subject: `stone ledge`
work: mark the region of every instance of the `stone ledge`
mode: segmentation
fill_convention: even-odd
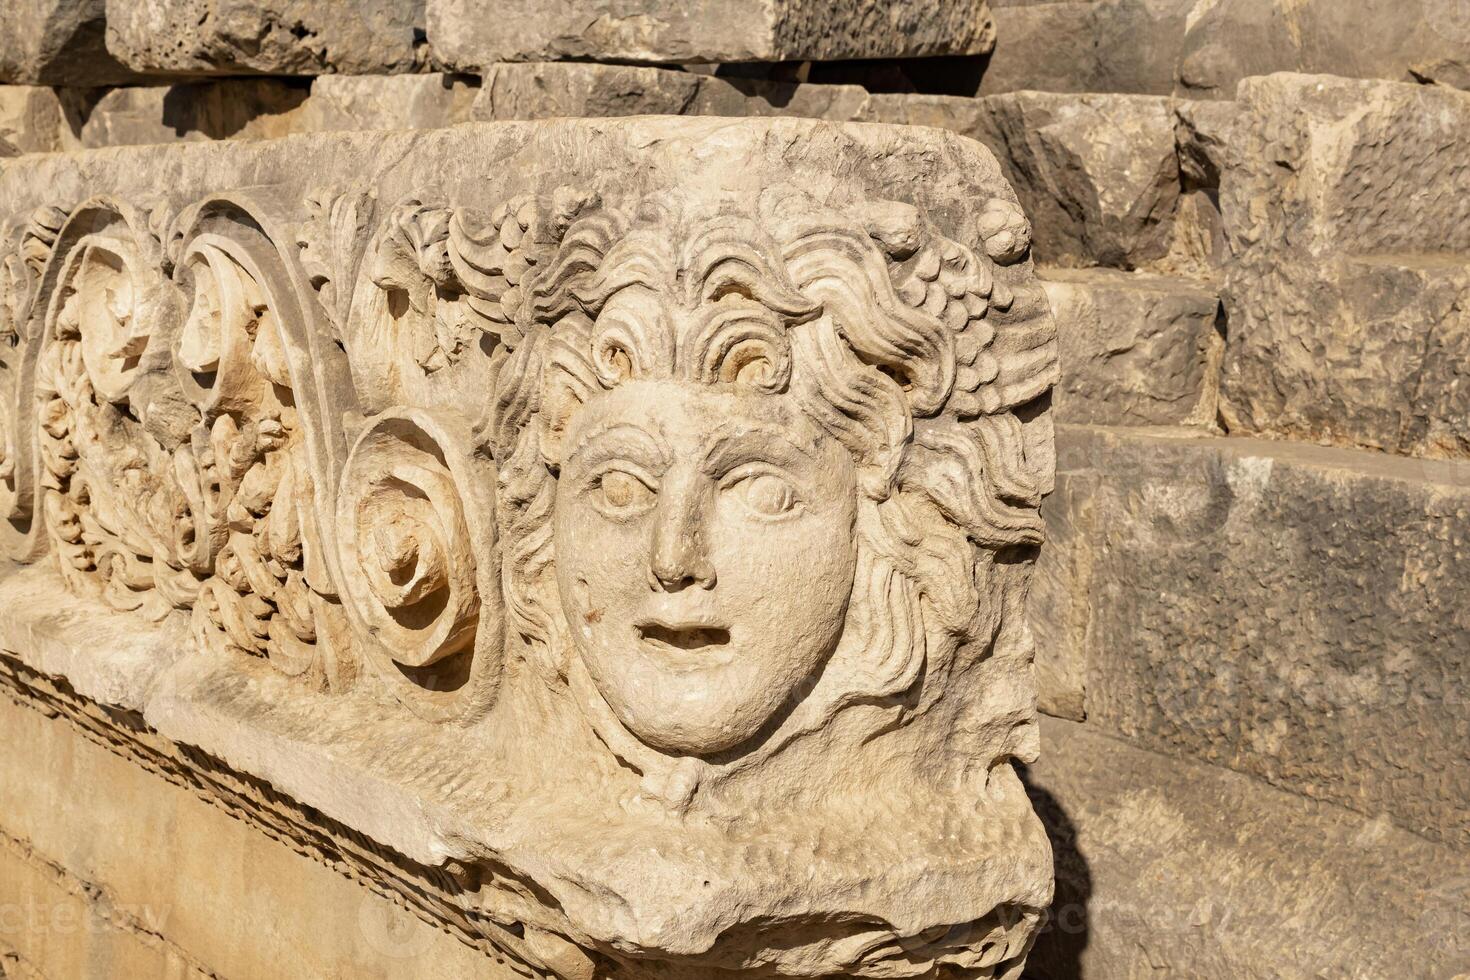
[[[424,0],[354,0],[349,7],[298,0],[106,0],[106,44],[109,54],[137,71],[155,74],[272,74],[276,75],[379,74],[416,71],[424,68]]]
[[[1463,614],[1470,605],[1470,464],[1406,459],[1278,441],[1201,437],[1188,431],[1060,426],[1058,438],[1058,490],[1043,506],[1051,536],[1042,553],[1031,609],[1044,642],[1037,660],[1053,690],[1042,689],[1043,705],[1150,748],[1239,770],[1300,794],[1387,818],[1409,831],[1463,847],[1470,842],[1470,774],[1463,765],[1463,747],[1470,738],[1470,623]]]

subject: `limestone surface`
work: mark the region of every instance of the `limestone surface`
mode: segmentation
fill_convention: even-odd
[[[981,80],[982,94],[1032,89],[1061,92],[1102,92],[1171,95],[1230,100],[1242,79],[1279,72],[1331,73],[1352,78],[1434,82],[1465,88],[1470,16],[1461,0],[1411,0],[1396,4],[1334,0],[1217,0],[1203,5],[1195,0],[992,0],[1000,42]]]
[[[975,136],[996,151],[1034,224],[1039,258],[1047,263],[1135,268],[1168,254],[1181,187],[1171,100],[1149,96],[1083,95],[1025,92],[984,98]]]
[[[42,86],[0,85],[0,139],[17,153],[52,152],[61,148],[64,113],[61,101],[51,88]]]
[[[413,71],[424,64],[424,0],[139,0],[106,0],[106,47],[113,57],[137,70],[158,74],[225,74],[258,73],[285,75],[374,74]]]
[[[1013,768],[1037,753],[1026,597],[1054,463],[1049,395],[1057,376],[1056,326],[1029,257],[1029,225],[993,158],[975,142],[937,131],[805,120],[558,120],[23,157],[0,170],[6,224],[0,545],[23,567],[0,578],[1,646],[26,670],[137,719],[150,733],[272,788],[262,817],[290,840],[318,841],[325,820],[336,857],[471,944],[534,975],[586,979],[605,969],[643,979],[719,973],[877,978],[963,972],[1017,980],[1051,895],[1050,847]]]
[[[1220,301],[1214,289],[1187,279],[1105,269],[1047,269],[1043,282],[1059,327],[1061,378],[1054,396],[1059,422],[1107,425],[1209,425],[1215,422],[1219,364],[1224,342],[1219,321]]]
[[[1470,385],[1465,376],[1470,334],[1465,315],[1470,234],[1469,94],[1421,86],[1281,74],[1242,84],[1240,109],[1231,122],[1220,186],[1221,209],[1232,258],[1226,269],[1225,292],[1230,328],[1222,387],[1223,408],[1234,429],[1415,455],[1470,456]]]
[[[1047,502],[1049,540],[1038,583],[1056,582],[1032,605],[1060,677],[1084,680],[1087,725],[1147,748],[1234,769],[1303,796],[1334,803],[1461,849],[1470,841],[1470,773],[1463,764],[1470,686],[1466,528],[1470,526],[1470,463],[1398,459],[1371,453],[1253,439],[1200,439],[1180,431],[1062,426],[1058,435],[1059,489]]]
[[[85,148],[218,139],[262,139],[287,135],[300,127],[300,110],[308,95],[307,88],[278,79],[233,79],[225,81],[119,87],[108,91],[90,107],[75,139]]]
[[[457,71],[481,70],[498,61],[626,61],[673,64],[909,57],[985,53],[994,46],[994,30],[986,0],[914,0],[901,4],[856,0],[697,0],[676,4],[642,0],[598,0],[576,3],[529,0],[428,0],[428,36],[436,58]]]
[[[0,83],[35,85],[93,86],[137,82],[142,76],[109,53],[104,42],[105,0],[7,0],[0,7]]]

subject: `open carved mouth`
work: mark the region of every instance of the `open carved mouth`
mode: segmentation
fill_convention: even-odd
[[[688,653],[717,652],[717,648],[728,645],[730,641],[730,630],[719,627],[700,625],[674,626],[664,623],[647,622],[636,626],[641,639],[663,649]]]

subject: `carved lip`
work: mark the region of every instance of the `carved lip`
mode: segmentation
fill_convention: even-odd
[[[728,628],[712,620],[676,620],[660,617],[653,617],[635,624],[635,629],[644,646],[675,660],[691,666],[721,663],[728,659],[731,636]]]

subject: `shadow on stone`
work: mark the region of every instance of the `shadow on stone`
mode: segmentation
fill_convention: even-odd
[[[1083,955],[1090,938],[1089,904],[1093,891],[1091,871],[1078,846],[1076,827],[1066,810],[1053,794],[1038,785],[1026,766],[1018,764],[1017,768],[1034,808],[1045,826],[1053,848],[1056,883],[1056,891],[1049,919],[1038,937],[1027,964],[1025,980],[1083,980]]]

